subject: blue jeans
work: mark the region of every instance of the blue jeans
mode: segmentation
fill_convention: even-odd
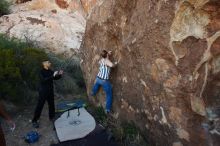
[[[112,102],[112,86],[109,80],[105,80],[99,79],[97,76],[95,84],[93,87],[92,92],[92,96],[95,96],[98,91],[100,87],[101,86],[102,86],[106,94],[106,111],[110,112],[109,111],[111,110]]]

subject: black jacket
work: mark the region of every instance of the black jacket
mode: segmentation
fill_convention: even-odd
[[[53,75],[54,73],[55,72],[49,69],[47,71],[46,69],[42,69],[40,72],[40,87],[39,91],[42,92],[47,92],[51,93],[52,92],[53,94],[53,80],[57,80],[61,78],[61,75],[57,75],[54,77]]]

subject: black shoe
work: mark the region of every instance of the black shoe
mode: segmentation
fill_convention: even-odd
[[[35,128],[39,128],[39,123],[37,122],[32,122],[32,126]]]

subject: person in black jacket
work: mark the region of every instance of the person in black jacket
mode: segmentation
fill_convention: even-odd
[[[52,120],[55,116],[55,111],[54,98],[53,81],[53,80],[57,80],[60,79],[63,73],[63,71],[62,70],[58,71],[53,71],[49,68],[51,68],[51,64],[49,61],[46,61],[42,62],[43,69],[40,72],[40,83],[39,94],[39,98],[38,103],[35,110],[34,117],[32,120],[33,127],[38,128],[39,126],[38,120],[39,120],[43,107],[46,100],[48,102],[49,110],[49,119]]]

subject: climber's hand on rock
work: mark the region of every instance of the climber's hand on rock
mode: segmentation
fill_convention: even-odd
[[[112,55],[112,51],[109,51],[108,54],[110,57]]]

